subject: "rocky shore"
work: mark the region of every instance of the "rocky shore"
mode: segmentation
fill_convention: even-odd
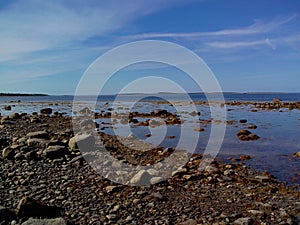
[[[215,160],[206,170],[199,170],[199,164],[203,159],[203,155],[192,155],[188,163],[177,171],[167,180],[148,186],[120,185],[109,180],[96,173],[83,158],[74,141],[71,118],[61,113],[52,113],[52,110],[46,109],[33,115],[15,113],[9,116],[0,117],[0,148],[1,152],[0,163],[0,224],[122,224],[183,224],[187,225],[200,224],[294,224],[300,224],[300,192],[279,182],[271,175],[267,173],[258,173],[240,163],[225,164]],[[120,144],[116,138],[107,134],[99,133],[104,144],[114,157],[131,164],[152,164],[173,153],[174,149],[157,148],[149,152],[131,151]],[[251,133],[243,131],[237,137],[247,139]],[[93,141],[87,134],[81,141]],[[179,123],[176,116],[170,114],[175,123]],[[154,171],[143,171],[151,175]],[[90,126],[88,122],[83,126]],[[130,119],[134,119],[134,114]]]

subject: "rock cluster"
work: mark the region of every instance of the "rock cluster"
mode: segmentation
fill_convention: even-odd
[[[87,154],[92,158],[101,153],[98,142],[91,136],[87,134],[78,135],[74,137],[71,131],[71,119],[59,113],[33,115],[21,114],[13,118],[9,118],[1,125],[0,136],[0,146],[2,154],[0,158],[0,224],[102,224],[298,224],[300,216],[300,192],[277,181],[274,177],[267,173],[259,174],[241,163],[227,164],[215,161],[204,169],[199,168],[200,163],[208,156],[192,155],[189,161],[171,174],[167,180],[162,180],[159,169],[140,170],[130,181],[130,185],[122,185],[113,182],[96,173],[85,160],[86,156],[78,150],[81,141],[89,146]],[[163,159],[173,154],[178,154],[178,158],[187,153],[178,149],[156,147],[150,151],[141,151],[132,149],[125,145],[117,137],[106,134],[100,132],[99,136],[110,155],[120,161],[112,163],[106,160],[104,167],[109,165],[115,169],[116,176],[122,177],[126,171],[120,170],[122,163],[137,165],[158,164]],[[136,186],[145,180],[150,179],[152,185],[146,186]],[[128,137],[135,145],[134,137]],[[244,130],[241,135],[250,135]]]

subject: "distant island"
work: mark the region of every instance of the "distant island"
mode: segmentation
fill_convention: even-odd
[[[33,94],[21,93],[0,93],[0,96],[48,96],[48,94],[41,94],[37,93]]]

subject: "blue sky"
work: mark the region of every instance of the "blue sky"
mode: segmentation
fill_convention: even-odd
[[[106,1],[98,0],[85,1],[57,0],[50,1],[34,0],[0,1],[0,92],[33,92],[55,94],[74,94],[77,85],[86,68],[98,57],[113,47],[133,41],[153,39],[175,42],[193,51],[203,59],[214,73],[224,91],[235,91],[239,92],[260,91],[300,92],[300,0],[254,0],[250,1],[230,0],[158,0],[146,1],[130,0],[120,1],[110,0]],[[146,70],[140,69],[125,71],[123,76],[119,76],[114,85],[107,88],[108,93],[117,92],[121,85],[126,82],[127,77],[137,77],[141,74],[147,74]],[[176,76],[176,81],[184,85],[188,91],[193,92],[199,90],[183,76]],[[168,71],[157,68],[150,73],[162,75],[165,71],[168,77],[173,69]]]

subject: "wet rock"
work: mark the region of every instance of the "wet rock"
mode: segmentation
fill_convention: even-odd
[[[251,156],[247,155],[242,155],[241,157],[240,155],[240,159],[244,161],[246,160],[250,160],[251,158]]]
[[[14,114],[9,115],[9,119],[14,120],[15,119],[19,119],[21,117],[20,114],[16,113],[12,113]]]
[[[252,134],[251,133],[251,132],[247,130],[240,130],[237,134],[237,136],[246,135]]]
[[[26,135],[26,137],[31,139],[36,138],[45,139],[49,139],[49,134],[45,131],[38,131],[34,132],[31,132]]]
[[[12,108],[9,104],[8,106],[4,106],[4,110],[10,111]]]
[[[66,221],[62,218],[46,219],[39,219],[29,218],[28,220],[21,224],[22,225],[66,225],[69,223]]]
[[[61,216],[61,210],[59,207],[46,205],[45,203],[37,201],[27,197],[23,197],[19,202],[17,208],[17,215],[23,217],[30,217],[49,218],[56,218]]]
[[[253,124],[250,124],[248,127],[248,129],[257,129],[257,126]]]
[[[65,156],[66,153],[67,155],[67,150],[65,146],[55,145],[54,146],[50,146],[46,149],[43,151],[43,155],[47,158],[52,159],[60,158]]]
[[[44,108],[40,110],[40,113],[43,114],[48,115],[52,114],[52,109],[50,108]]]
[[[258,135],[254,134],[253,135],[250,131],[246,130],[240,130],[237,134],[239,140],[243,141],[258,140],[260,137]]]
[[[299,158],[300,158],[300,151],[293,154],[293,155]]]
[[[197,127],[193,129],[198,132],[202,132],[206,130],[203,128]]]
[[[92,111],[87,107],[84,108],[79,111],[81,114],[90,114]]]
[[[273,101],[273,103],[277,103],[281,104],[282,102],[282,100],[278,98],[274,98]]]

